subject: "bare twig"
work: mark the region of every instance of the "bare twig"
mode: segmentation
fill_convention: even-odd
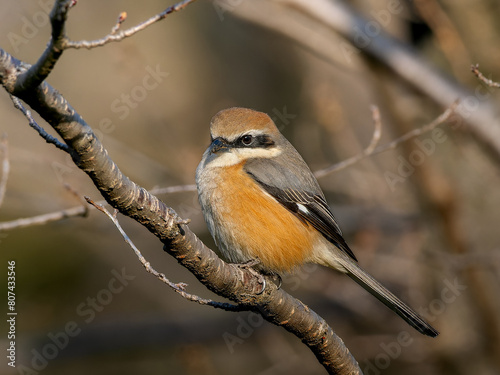
[[[372,139],[369,145],[364,151],[367,155],[370,155],[373,151],[377,145],[380,140],[382,132],[382,124],[381,119],[380,112],[379,108],[375,105],[372,105],[371,108],[372,115],[372,119],[374,124],[374,131],[372,137]]]
[[[429,124],[413,130],[394,140],[386,144],[376,147],[381,134],[381,125],[380,116],[376,107],[372,108],[372,115],[375,126],[375,128],[370,145],[362,152],[352,157],[323,169],[317,171],[313,174],[318,178],[323,177],[331,173],[338,171],[359,161],[369,156],[375,155],[397,147],[401,143],[430,131],[450,118],[455,111],[459,103],[458,99],[439,116]]]
[[[156,195],[165,194],[169,194],[181,192],[193,192],[197,190],[197,189],[195,184],[191,184],[187,185],[181,185],[165,187],[161,188],[162,187],[156,187],[149,190],[149,192]]]
[[[471,65],[471,70],[476,77],[484,83],[490,87],[496,88],[500,88],[500,83],[487,78],[479,71],[479,64],[475,64],[477,65]]]
[[[378,154],[385,151],[396,148],[399,144],[413,138],[421,135],[431,130],[447,121],[455,112],[459,104],[459,100],[457,100],[451,105],[440,115],[434,120],[428,124],[419,128],[413,130],[409,132],[387,144],[377,147],[372,153],[372,155]]]
[[[153,268],[150,263],[144,257],[140,251],[131,240],[118,222],[116,215],[118,211],[116,209],[113,216],[100,204],[95,203],[91,198],[85,196],[85,199],[88,203],[107,216],[113,223],[119,231],[127,244],[131,247],[141,263],[149,274],[150,273],[158,279],[170,287],[184,298],[197,303],[210,306],[228,311],[242,311],[249,310],[248,306],[217,302],[209,299],[205,299],[193,294],[186,292],[186,288],[188,284],[182,282],[178,283],[173,283],[162,273],[160,273]]]
[[[13,101],[15,108],[21,111],[28,120],[31,127],[36,130],[39,134],[46,142],[54,145],[58,148],[64,151],[69,153],[69,147],[65,144],[62,143],[54,137],[49,134],[40,126],[37,123],[32,116],[30,111],[25,108],[17,97],[11,95],[11,100]]]
[[[0,139],[0,152],[2,155],[2,173],[0,181],[0,207],[2,204],[5,196],[7,184],[8,179],[10,170],[10,164],[8,150],[8,144],[7,135],[5,132]]]
[[[122,23],[126,20],[127,16],[127,13],[125,12],[121,12],[117,20],[117,23],[113,27],[110,33],[110,35],[114,35],[120,28]]]
[[[77,42],[68,40],[64,41],[64,49],[71,48],[79,49],[80,48],[85,48],[89,49],[102,46],[111,42],[117,42],[131,36],[153,24],[163,19],[172,13],[182,10],[188,5],[197,0],[184,0],[174,5],[169,7],[162,12],[135,26],[117,33],[118,29],[116,26],[112,29],[112,32],[103,38],[91,41],[81,41]]]
[[[127,16],[126,12],[120,13],[117,22],[111,30],[110,34],[98,40],[74,42],[70,40],[65,34],[65,24],[69,10],[76,5],[77,0],[56,0],[50,15],[52,30],[51,38],[46,48],[40,57],[34,65],[30,66],[26,64],[24,70],[18,77],[13,94],[19,91],[37,87],[46,79],[53,69],[65,49],[74,48],[92,48],[104,45],[108,43],[122,40],[165,18],[170,14],[183,9],[196,0],[184,0],[168,8],[144,22],[127,30],[119,32],[120,26],[125,20]]]
[[[58,221],[78,216],[87,217],[89,207],[85,202],[85,204],[66,209],[27,218],[23,218],[5,222],[0,222],[0,232],[3,231],[12,230],[31,226],[47,224],[51,222]],[[158,195],[163,194],[169,194],[181,192],[191,192],[196,191],[196,185],[174,185],[176,186],[152,188],[149,192],[152,194]],[[79,200],[81,200],[81,196],[66,184],[65,187],[73,194],[77,196]],[[101,205],[106,203],[105,199],[95,203]]]
[[[68,209],[51,213],[36,216],[28,218],[23,218],[11,221],[0,223],[0,231],[4,231],[21,228],[38,225],[44,225],[50,222],[59,221],[68,218],[78,216],[86,216],[87,210],[85,206],[79,206]]]

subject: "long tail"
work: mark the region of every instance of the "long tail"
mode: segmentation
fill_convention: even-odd
[[[348,275],[361,286],[407,322],[411,326],[423,334],[431,337],[435,337],[440,333],[435,329],[413,310],[383,286],[370,275],[356,264],[349,260],[350,261],[343,261],[342,265],[346,270]]]

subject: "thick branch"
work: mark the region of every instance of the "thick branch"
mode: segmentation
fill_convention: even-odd
[[[262,289],[258,279],[249,271],[224,262],[211,250],[204,245],[185,225],[178,224],[178,217],[174,211],[144,189],[131,181],[125,176],[108,156],[106,151],[89,126],[62,96],[45,82],[35,88],[13,92],[19,71],[23,72],[23,65],[0,48],[0,80],[8,92],[17,96],[28,104],[48,122],[68,145],[70,154],[76,165],[86,173],[109,204],[125,215],[130,217],[142,224],[164,243],[164,249],[188,269],[208,288],[218,294],[260,313],[266,320],[283,327],[297,336],[312,350],[320,362],[331,374],[352,374],[361,373],[356,361],[340,339],[323,319],[301,302],[269,282],[264,292],[258,294]]]

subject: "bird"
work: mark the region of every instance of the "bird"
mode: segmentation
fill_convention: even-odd
[[[278,275],[289,272],[306,263],[314,263],[334,269],[348,275],[357,283],[406,321],[411,326],[424,335],[435,337],[440,333],[411,308],[383,286],[373,277],[359,266],[357,258],[344,239],[340,228],[313,173],[296,149],[281,133],[268,114],[247,108],[234,107],[222,110],[213,117],[210,124],[211,143],[204,153],[196,171],[196,182],[199,200],[204,218],[221,255],[226,261],[242,265],[250,263],[255,272],[267,275]]]

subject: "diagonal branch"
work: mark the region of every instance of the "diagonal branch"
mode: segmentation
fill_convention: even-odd
[[[54,137],[49,134],[36,122],[32,116],[30,111],[25,108],[17,97],[11,95],[11,100],[13,101],[15,108],[21,111],[28,120],[30,126],[38,132],[38,133],[46,142],[54,145],[61,150],[66,152],[70,152],[68,146],[62,143]]]
[[[479,64],[477,64],[471,66],[471,70],[472,72],[477,78],[488,86],[494,88],[500,88],[500,83],[487,78],[483,75],[479,69]]]
[[[90,127],[65,99],[57,91],[44,81],[37,88],[17,89],[15,95],[24,101],[47,121],[64,141],[75,164],[86,173],[109,204],[123,214],[132,218],[141,224],[162,241],[165,251],[176,258],[178,262],[192,272],[197,279],[213,292],[262,315],[268,321],[284,328],[295,335],[305,343],[330,374],[361,374],[359,366],[342,341],[334,332],[325,320],[298,300],[270,282],[262,293],[258,278],[250,271],[222,261],[212,250],[205,246],[187,226],[182,224],[174,210],[123,175],[119,168],[108,156],[107,152]],[[6,90],[12,95],[19,74],[23,69],[23,63],[0,48],[0,81]]]

